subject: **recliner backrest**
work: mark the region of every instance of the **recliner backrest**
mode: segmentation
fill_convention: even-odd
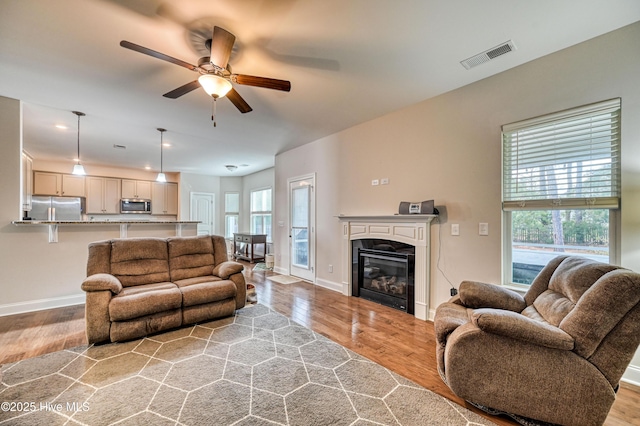
[[[159,238],[127,238],[111,240],[110,273],[120,280],[124,288],[139,285],[152,283],[167,282],[170,280],[169,272],[168,253],[166,240]]]
[[[176,281],[195,277],[212,275],[214,264],[214,251],[212,239],[207,235],[202,236],[168,238],[170,274],[172,281]]]

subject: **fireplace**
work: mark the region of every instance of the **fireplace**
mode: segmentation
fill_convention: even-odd
[[[354,263],[352,267],[353,276],[352,281],[352,296],[360,297],[413,314],[414,312],[414,286],[415,252],[414,246],[389,240],[366,239],[352,241],[352,259]]]
[[[404,215],[370,216],[353,216],[341,215],[337,216],[342,225],[343,252],[342,275],[342,291],[344,295],[354,296],[354,291],[361,292],[354,284],[357,280],[356,272],[358,268],[357,255],[354,259],[353,248],[357,241],[363,241],[367,239],[379,240],[386,240],[388,244],[403,243],[413,247],[414,251],[413,258],[413,302],[407,299],[407,312],[412,312],[417,319],[426,320],[435,313],[429,309],[430,287],[430,223],[437,215],[408,214]],[[355,245],[357,248],[380,250],[379,244],[376,248]],[[385,282],[378,282],[374,285],[384,286]],[[405,253],[396,246],[396,252]],[[387,282],[389,289],[391,284]]]

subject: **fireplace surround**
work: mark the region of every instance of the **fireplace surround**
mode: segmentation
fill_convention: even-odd
[[[438,215],[427,215],[411,214],[409,215],[370,216],[353,216],[341,215],[337,217],[340,221],[342,226],[342,291],[344,295],[353,296],[353,256],[352,242],[356,240],[371,239],[395,241],[413,246],[415,250],[414,257],[415,264],[414,273],[414,291],[413,312],[416,318],[423,320],[429,319],[430,275],[430,223]]]

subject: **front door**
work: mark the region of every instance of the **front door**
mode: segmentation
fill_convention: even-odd
[[[298,277],[311,282],[315,282],[315,174],[303,177],[289,180],[290,227],[290,275]]]
[[[214,208],[214,202],[215,194],[209,193],[191,192],[190,213],[190,220],[202,222],[197,225],[197,235],[213,235],[215,231],[214,222],[215,217]]]

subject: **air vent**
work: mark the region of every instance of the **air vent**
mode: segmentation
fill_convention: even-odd
[[[126,146],[122,145],[114,144],[113,147],[115,149],[126,149]]]
[[[512,51],[516,50],[515,44],[510,40],[500,45],[460,62],[466,69],[470,69],[477,66],[487,62]]]

